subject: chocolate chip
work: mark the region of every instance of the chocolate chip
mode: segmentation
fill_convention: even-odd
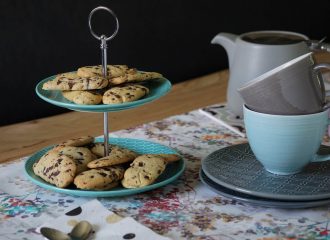
[[[99,174],[104,177],[108,176],[107,175],[106,173],[100,172]]]
[[[60,171],[57,171],[53,173],[52,172],[51,176],[58,176],[60,173]]]
[[[133,233],[128,233],[124,235],[123,238],[124,239],[134,239],[136,235]]]
[[[65,215],[70,216],[76,216],[80,214],[82,212],[82,208],[80,207],[78,207],[66,213]]]
[[[54,166],[49,166],[51,167],[45,168],[43,170],[43,174],[46,174],[54,168]]]
[[[68,82],[68,85],[71,90],[75,84],[75,82]]]

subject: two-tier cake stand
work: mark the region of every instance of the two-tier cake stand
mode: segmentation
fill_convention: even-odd
[[[43,90],[42,87],[44,83],[55,78],[57,76],[51,76],[39,82],[36,87],[36,92],[39,97],[48,102],[54,105],[66,108],[75,111],[103,113],[104,127],[104,137],[100,138],[95,138],[97,142],[104,142],[104,147],[105,156],[109,155],[109,143],[114,144],[133,150],[140,154],[149,153],[176,153],[174,150],[166,146],[144,140],[125,138],[109,138],[108,116],[109,112],[114,112],[137,107],[157,99],[167,94],[171,88],[171,82],[165,78],[161,78],[146,82],[144,85],[149,88],[149,94],[143,98],[132,102],[118,104],[82,105],[76,104],[69,101],[63,97],[61,91],[53,90]],[[41,150],[30,157],[27,161],[25,167],[26,172],[31,181],[40,186],[51,190],[72,195],[95,197],[104,197],[121,196],[133,194],[146,191],[163,186],[175,180],[180,176],[184,169],[184,161],[182,160],[168,166],[165,172],[160,177],[156,183],[142,188],[132,189],[117,188],[112,190],[104,191],[90,191],[74,189],[63,189],[52,185],[44,181],[33,173],[32,165],[36,161],[47,151],[53,146],[51,146]],[[113,11],[106,7],[101,6],[92,10],[88,19],[89,28],[92,35],[97,39],[101,41],[102,71],[104,77],[107,78],[107,42],[114,38],[118,32],[119,28],[119,22],[117,17]],[[99,10],[103,10],[108,12],[115,18],[116,26],[114,33],[108,37],[104,35],[99,36],[93,31],[92,24],[92,15]]]

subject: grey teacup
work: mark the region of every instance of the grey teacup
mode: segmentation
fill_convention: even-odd
[[[242,97],[245,103],[250,109],[263,113],[285,115],[293,115],[308,114],[320,112],[327,108],[328,106],[325,100],[325,92],[323,79],[319,71],[320,69],[325,68],[330,69],[330,64],[325,63],[315,64],[311,53],[307,53],[273,69],[263,74],[242,87],[238,91]]]

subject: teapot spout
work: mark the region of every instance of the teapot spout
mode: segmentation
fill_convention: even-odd
[[[234,34],[222,32],[222,33],[217,34],[211,41],[212,44],[218,44],[224,47],[227,53],[229,60],[229,69],[231,66],[233,61],[236,45],[235,41],[238,36]]]

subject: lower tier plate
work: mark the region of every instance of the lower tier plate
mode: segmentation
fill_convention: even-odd
[[[54,146],[49,146],[37,152],[28,158],[25,164],[25,172],[27,176],[32,182],[41,187],[50,190],[57,192],[76,196],[89,197],[118,197],[136,194],[144,192],[164,186],[176,180],[183,172],[185,167],[184,160],[182,159],[176,162],[167,165],[165,170],[158,178],[153,184],[144,187],[132,189],[128,189],[123,187],[117,187],[110,190],[103,191],[81,190],[76,188],[73,184],[66,188],[59,188],[45,181],[36,175],[34,173],[32,168],[34,163],[43,155],[50,149]],[[168,153],[177,154],[176,151],[166,146],[156,143],[148,141],[138,139],[122,138],[109,138],[109,142],[118,146],[132,150],[139,154],[154,153]],[[95,142],[103,142],[103,138],[96,138]]]

